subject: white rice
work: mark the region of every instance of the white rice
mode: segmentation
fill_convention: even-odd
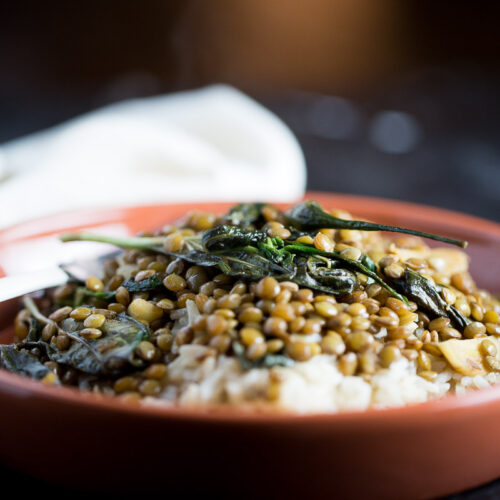
[[[254,405],[302,413],[331,412],[402,406],[407,404],[423,402],[443,396],[449,391],[461,394],[500,382],[500,374],[491,373],[485,376],[467,377],[452,370],[439,358],[433,358],[433,370],[437,370],[439,374],[436,380],[431,382],[417,375],[416,365],[405,358],[391,364],[389,368],[381,370],[371,377],[345,376],[337,369],[336,356],[319,355],[306,362],[298,362],[292,367],[259,368],[243,371],[239,363],[235,358],[223,356],[215,357],[207,347],[199,345],[185,345],[179,348],[179,356],[169,365],[166,388],[158,400],[147,399],[155,404],[176,403],[182,406],[194,406],[210,404],[236,405],[245,407]],[[280,380],[278,396],[271,404],[267,397],[269,385],[276,379]]]

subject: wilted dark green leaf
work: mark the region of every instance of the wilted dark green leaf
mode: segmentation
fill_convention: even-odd
[[[244,229],[236,226],[221,225],[205,231],[202,238],[202,243],[205,249],[210,252],[221,250],[227,250],[239,247],[244,247],[250,245],[256,246],[260,242],[265,242],[268,237],[264,231]]]
[[[353,273],[345,269],[339,269],[324,267],[314,267],[308,270],[308,266],[298,266],[296,275],[293,280],[301,286],[336,295],[340,295],[347,294],[352,292],[356,283],[356,278]]]
[[[262,214],[262,208],[267,204],[258,202],[256,203],[242,203],[232,207],[229,211],[223,218],[224,223],[247,228],[252,225],[255,225],[264,221]]]
[[[28,348],[38,347],[51,360],[71,367],[86,373],[94,375],[118,375],[133,366],[142,366],[142,361],[134,357],[134,350],[140,342],[149,338],[150,334],[149,328],[128,315],[122,313],[106,320],[101,328],[103,335],[97,339],[86,339],[79,334],[84,327],[82,322],[69,318],[58,324],[59,328],[69,336],[72,342],[68,350],[59,350],[54,344],[44,341],[41,337],[41,328],[30,330],[28,341],[21,345]],[[31,299],[25,297],[25,304],[34,316],[40,320],[36,323],[40,326],[44,318]],[[45,322],[49,322],[45,317]]]
[[[270,368],[278,366],[285,367],[290,367],[294,365],[294,361],[290,358],[281,354],[268,354],[258,360],[252,361],[247,358],[245,354],[245,350],[243,346],[237,342],[233,342],[233,350],[243,369],[248,370],[255,368]]]
[[[13,373],[37,379],[41,379],[47,375],[50,371],[37,357],[27,352],[19,350],[24,346],[10,344],[12,345],[0,345],[0,367]]]
[[[110,291],[106,292],[103,291],[99,292],[90,290],[83,286],[76,288],[74,299],[74,306],[81,305],[84,301],[85,297],[91,297],[102,300],[107,301],[113,301],[115,298],[115,292]]]
[[[125,281],[122,285],[124,287],[130,292],[146,292],[153,291],[163,286],[163,283],[157,275],[154,275],[141,281],[136,281],[132,278]]]
[[[287,219],[289,224],[303,230],[321,229],[325,228],[358,230],[367,231],[385,231],[403,233],[431,239],[463,247],[467,246],[466,242],[410,229],[367,222],[365,221],[340,219],[325,212],[317,202],[313,201],[307,201],[291,208],[286,214]]]
[[[448,317],[454,326],[462,330],[467,326],[468,322],[455,307],[448,305],[441,296],[439,291],[432,281],[410,269],[406,268],[404,276],[398,279],[393,279],[392,282],[395,288],[412,300],[422,309],[430,313],[432,317]]]
[[[216,266],[224,273],[230,276],[251,279],[259,279],[268,276],[274,276],[281,279],[291,279],[295,272],[294,268],[279,265],[259,254],[243,250],[231,250],[222,254],[213,254],[197,251],[188,252],[184,254],[179,253],[175,253],[175,255],[189,262],[202,266]]]
[[[47,355],[54,361],[65,364],[89,374],[109,374],[116,375],[126,370],[127,366],[141,364],[140,360],[134,359],[134,351],[140,341],[149,338],[150,332],[146,326],[125,314],[119,314],[115,318],[107,319],[101,329],[104,335],[98,339],[85,339],[79,336],[79,331],[84,327],[81,323],[70,319],[63,322],[62,327],[66,331],[80,337],[80,341],[74,341],[68,351],[60,351],[48,343],[47,347]]]

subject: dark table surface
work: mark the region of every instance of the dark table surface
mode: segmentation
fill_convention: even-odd
[[[461,211],[500,221],[500,99],[495,82],[474,74],[462,75],[440,70],[430,70],[398,82],[376,95],[354,101],[337,97],[296,92],[257,95],[261,101],[285,120],[297,135],[304,151],[308,167],[308,189],[361,194],[419,202]],[[42,99],[38,96],[17,94],[9,88],[9,92],[0,92],[0,142],[49,126],[105,103],[106,89],[60,89]],[[21,485],[25,494],[46,492],[52,495],[78,496],[79,491],[69,491],[33,480],[5,466],[0,466],[0,482]],[[448,498],[463,500],[500,498],[500,480]],[[117,97],[131,97],[137,94],[124,94]],[[135,87],[133,92],[142,93]]]

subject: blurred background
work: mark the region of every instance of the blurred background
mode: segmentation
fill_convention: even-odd
[[[0,2],[0,143],[39,130],[111,102],[222,82],[233,84],[276,112],[297,135],[307,159],[309,188],[403,199],[437,205],[500,220],[500,99],[499,28],[500,2],[367,0],[209,0],[134,0],[12,1]]]

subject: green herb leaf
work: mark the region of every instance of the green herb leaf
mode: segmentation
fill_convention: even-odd
[[[205,249],[210,252],[221,250],[229,250],[229,249],[251,245],[255,246],[259,243],[265,242],[268,238],[267,234],[264,231],[244,229],[236,226],[225,225],[221,225],[208,230],[204,233],[201,241]]]
[[[36,379],[41,379],[47,375],[50,371],[37,357],[25,351],[21,351],[23,344],[17,345],[12,344],[10,345],[0,345],[0,367],[9,371],[10,372]]]
[[[456,328],[463,330],[469,323],[456,308],[447,304],[441,296],[438,289],[431,280],[408,268],[406,268],[404,276],[398,279],[394,279],[391,281],[395,288],[412,300],[422,309],[428,312],[434,317],[448,317]]]
[[[256,280],[270,275],[279,280],[292,280],[304,286],[309,286],[317,290],[338,295],[344,293],[348,277],[344,275],[342,285],[337,288],[319,283],[317,279],[312,279],[307,270],[302,270],[293,262],[295,254],[306,255],[320,255],[334,262],[342,261],[347,271],[355,271],[363,273],[384,287],[394,296],[403,301],[407,301],[378,276],[376,272],[363,264],[363,260],[357,261],[345,258],[338,253],[321,251],[312,246],[299,243],[286,244],[278,238],[270,238],[262,231],[249,231],[233,226],[224,225],[205,232],[202,238],[193,236],[180,252],[166,252],[157,238],[130,237],[125,239],[85,233],[64,236],[63,241],[100,241],[128,248],[141,248],[176,257],[201,266],[216,266],[224,273],[230,276]],[[376,270],[374,263],[366,255],[364,261]],[[152,240],[147,245],[141,240]]]
[[[70,348],[66,351],[60,351],[52,346],[47,353],[51,360],[65,364],[89,374],[108,374],[117,375],[127,370],[128,365],[139,366],[143,363],[134,357],[134,352],[140,341],[149,338],[150,332],[146,326],[125,314],[119,314],[115,318],[107,319],[101,328],[104,335],[98,339],[84,339],[80,337],[85,342],[73,342]],[[64,321],[62,325],[64,330],[79,336],[79,332],[84,326],[80,323],[70,319]]]
[[[290,358],[281,354],[268,354],[258,360],[254,361],[249,360],[246,356],[244,346],[237,342],[233,342],[233,350],[243,369],[248,370],[255,368],[270,368],[278,366],[285,367],[290,367],[294,365],[294,361]]]
[[[293,281],[299,285],[334,295],[344,295],[352,292],[356,283],[356,276],[351,272],[345,269],[330,268],[323,266],[319,266],[303,263],[298,258],[297,263],[297,274],[293,277]]]
[[[29,323],[29,327],[28,334],[26,338],[26,342],[34,341],[38,340],[39,336],[42,326],[38,320],[34,318],[30,318]]]
[[[300,285],[333,294],[351,293],[355,285],[355,276],[352,272],[361,273],[368,277],[370,282],[377,282],[386,289],[395,297],[407,303],[407,299],[390,286],[378,273],[377,266],[366,254],[358,260],[347,259],[338,252],[325,252],[317,249],[313,246],[297,242],[289,239],[285,242],[279,238],[269,238],[264,230],[250,229],[241,226],[256,226],[265,222],[262,216],[262,209],[266,204],[239,204],[230,210],[223,220],[233,225],[223,224],[206,231],[201,235],[185,238],[185,244],[180,252],[166,252],[163,248],[164,237],[109,237],[84,233],[63,235],[61,239],[65,241],[83,240],[110,243],[125,248],[145,249],[177,257],[199,265],[217,267],[224,273],[230,276],[256,280],[266,276],[273,276],[278,279],[294,281]],[[375,224],[363,221],[344,220],[332,216],[325,212],[318,203],[310,201],[297,205],[281,216],[289,223],[289,228],[292,234],[324,228],[351,229],[371,231],[378,230],[398,232],[431,238],[440,241],[465,246],[464,242],[398,227]],[[297,256],[322,256],[326,261],[326,265],[307,266],[308,259],[298,259]],[[146,292],[153,289],[160,283],[137,284],[129,281],[131,287],[145,287]]]
[[[150,277],[138,282],[131,278],[125,281],[122,285],[124,287],[130,292],[146,292],[153,291],[163,286],[163,283],[157,275],[154,275]]]
[[[214,254],[197,251],[193,251],[185,253],[173,253],[173,255],[192,263],[202,266],[217,266],[221,271],[229,276],[250,279],[260,279],[267,276],[273,276],[279,279],[291,279],[295,272],[295,268],[281,265],[257,253],[242,249],[231,249],[226,252],[218,254]]]
[[[85,297],[92,297],[106,301],[113,301],[115,298],[115,292],[105,292],[103,291],[99,292],[90,290],[83,286],[76,289],[75,294],[75,306],[81,305]]]
[[[286,250],[304,255],[320,255],[332,260],[333,261],[337,260],[350,270],[359,272],[364,274],[378,283],[391,293],[394,297],[407,303],[407,299],[401,295],[388,284],[374,271],[365,266],[362,262],[344,257],[337,252],[328,252],[317,249],[312,246],[299,243],[292,243],[294,244],[284,246],[284,250]]]
[[[79,334],[84,327],[82,322],[69,318],[58,324],[42,315],[31,298],[25,296],[24,303],[38,322],[38,325],[51,323],[57,327],[59,332],[66,333],[73,341],[69,349],[61,351],[52,343],[43,341],[40,336],[41,330],[39,326],[36,337],[32,334],[30,340],[21,345],[29,348],[38,347],[53,361],[67,365],[86,373],[94,375],[111,375],[115,376],[127,371],[132,366],[142,366],[142,361],[134,357],[134,350],[140,342],[149,338],[150,334],[149,328],[126,314],[119,314],[112,318],[107,319],[101,328],[103,336],[97,339],[86,339]]]
[[[367,255],[366,254],[362,254],[359,260],[365,267],[373,272],[377,273],[377,267],[373,260]]]
[[[340,219],[325,212],[317,202],[311,201],[307,201],[291,208],[286,214],[287,219],[289,224],[300,229],[310,230],[327,228],[336,229],[344,229],[368,231],[385,231],[403,233],[435,240],[466,248],[467,242],[405,228],[371,223],[364,221]]]
[[[153,291],[163,286],[162,282],[156,274],[146,279],[138,282],[131,278],[125,281],[122,285],[130,292],[140,292]],[[92,297],[109,302],[114,301],[116,297],[116,293],[112,291],[107,292],[103,291],[98,292],[90,290],[83,286],[77,288],[74,297],[73,306],[80,306],[84,301],[85,297]]]
[[[261,222],[265,222],[262,216],[262,208],[267,205],[264,203],[259,202],[255,203],[245,203],[239,204],[231,208],[228,213],[223,218],[224,223],[247,228],[252,225],[255,225]]]

